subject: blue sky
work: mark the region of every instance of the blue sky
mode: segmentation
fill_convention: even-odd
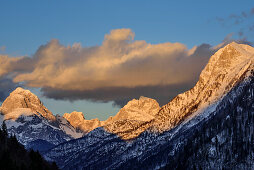
[[[209,1],[198,0],[190,1],[186,0],[170,1],[142,1],[132,0],[126,1],[118,0],[114,1],[110,0],[104,1],[85,1],[77,0],[73,1],[61,0],[46,0],[42,1],[34,0],[27,1],[13,0],[9,1],[3,0],[0,3],[0,54],[5,54],[11,57],[27,56],[32,57],[36,52],[40,46],[48,43],[53,39],[57,39],[64,46],[80,43],[84,47],[98,46],[102,45],[105,35],[110,33],[111,30],[125,28],[131,29],[135,34],[135,40],[144,40],[148,43],[157,44],[168,42],[178,42],[186,45],[189,50],[194,46],[206,43],[214,46],[220,43],[227,35],[232,34],[232,38],[236,39],[247,38],[248,41],[254,41],[253,30],[249,29],[254,23],[254,17],[250,13],[254,6],[254,1],[250,0],[240,1],[235,0],[233,1],[226,0],[222,1],[217,0]],[[42,99],[47,107],[55,113],[60,114],[74,110],[82,111],[88,119],[98,117],[102,120],[111,115],[115,115],[119,108],[111,106],[113,102],[106,103],[108,104],[81,100],[75,100],[72,102],[60,100],[57,101],[43,97]],[[231,17],[234,15],[240,17],[240,23],[235,24],[236,17]],[[40,93],[38,89],[32,89],[32,91],[39,95]],[[247,13],[249,17],[241,17],[243,12]],[[243,32],[243,35],[239,36],[239,32]]]

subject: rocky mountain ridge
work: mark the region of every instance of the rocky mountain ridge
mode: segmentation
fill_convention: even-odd
[[[253,67],[254,55],[254,48],[243,44],[239,44],[232,42],[216,52],[210,59],[208,63],[201,73],[200,78],[196,85],[188,91],[178,95],[174,99],[164,106],[162,108],[158,113],[153,123],[153,127],[155,131],[163,132],[172,128],[179,124],[185,118],[189,116],[194,116],[207,108],[211,105],[214,104],[232,89],[245,73],[250,74],[249,67]]]
[[[104,121],[99,121],[99,119],[86,120],[82,112],[78,112],[66,113],[62,116],[69,121],[72,126],[82,131],[87,133],[99,127],[103,127],[107,132],[116,134],[123,139],[128,140],[134,138],[138,135],[144,131],[143,125],[149,122],[154,119],[154,117],[158,112],[160,110],[160,106],[156,100],[141,96],[139,99],[134,99],[128,102],[115,116],[111,117]]]
[[[10,133],[15,134],[21,143],[28,146],[32,146],[48,143],[46,147],[54,145],[73,139],[79,138],[93,130],[99,127],[102,127],[110,133],[115,133],[123,139],[129,140],[136,136],[144,131],[143,124],[145,124],[153,119],[155,114],[159,111],[160,107],[158,103],[153,99],[142,97],[139,99],[134,99],[131,101],[124,107],[113,117],[111,117],[104,121],[100,121],[99,119],[86,120],[82,112],[78,112],[66,113],[62,116],[57,115],[55,116],[44,106],[38,97],[28,90],[19,87],[11,93],[5,100],[0,108],[0,120],[5,121]]]
[[[109,133],[102,128],[98,128],[92,131],[82,138],[61,144],[50,150],[44,155],[46,159],[56,161],[62,169],[94,169],[98,168],[107,169],[128,169],[133,167],[138,168],[158,169],[162,168],[177,169],[194,169],[198,168],[219,169],[227,168],[236,169],[253,169],[254,156],[252,139],[254,135],[250,127],[254,125],[253,103],[254,97],[253,93],[254,89],[253,85],[254,77],[254,48],[246,45],[238,44],[233,42],[221,49],[211,57],[210,61],[202,72],[200,78],[195,87],[188,91],[175,97],[173,100],[159,110],[152,120],[143,125],[141,133],[132,133],[133,129],[126,133],[131,136],[133,140],[127,141],[119,139],[120,134],[114,133]]]

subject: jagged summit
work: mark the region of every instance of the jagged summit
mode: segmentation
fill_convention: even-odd
[[[116,134],[122,138],[128,140],[136,137],[146,129],[149,124],[155,117],[154,117],[158,112],[160,109],[160,107],[157,101],[153,99],[141,96],[139,99],[140,100],[134,99],[130,101],[113,117],[109,120],[107,120],[104,126],[105,129],[109,132]]]
[[[0,108],[0,123],[5,120],[8,130],[9,134],[15,134],[18,140],[24,145],[29,148],[35,146],[32,142],[35,142],[36,146],[44,146],[45,142],[51,145],[55,145],[69,140],[74,138],[78,138],[83,136],[83,132],[78,132],[75,128],[71,126],[69,122],[61,116],[54,116],[43,104],[37,96],[28,90],[18,87],[7,97]],[[43,142],[38,142],[38,140]]]
[[[65,113],[63,116],[64,118],[68,120],[68,119],[72,118],[76,120],[82,121],[85,120],[84,114],[81,112],[74,111],[71,113]]]
[[[138,100],[134,99],[130,101],[114,116],[109,118],[105,121],[101,121],[98,119],[86,120],[82,112],[77,112],[75,111],[71,113],[66,113],[62,116],[69,121],[72,126],[85,132],[89,132],[99,127],[103,126],[105,130],[111,133],[115,133],[123,139],[131,139],[144,131],[144,125],[154,119],[154,115],[159,111],[160,107],[157,101],[153,99],[141,96]]]
[[[26,90],[21,87],[17,87],[11,94],[15,94],[26,93],[32,93],[28,90]]]
[[[99,119],[86,120],[82,112],[79,112],[75,111],[71,113],[65,113],[63,116],[71,125],[77,129],[78,129],[86,133],[89,132],[94,129],[98,127],[102,126],[102,124],[99,120]]]
[[[28,90],[26,90],[20,87],[18,87],[11,93],[10,94],[2,104],[1,109],[2,114],[3,114],[7,117],[15,119],[19,117],[20,115],[24,114],[26,115],[31,114],[35,114],[39,116],[43,116],[45,118],[49,120],[55,120],[55,116],[44,106],[38,97]]]
[[[153,119],[153,116],[159,111],[160,107],[157,101],[153,99],[146,97],[142,96],[138,99],[140,100],[134,99],[132,100],[127,103],[113,118],[113,120],[126,119],[132,120],[136,120],[147,121]]]
[[[204,70],[202,72],[200,76],[201,79],[206,79],[208,76],[213,75],[219,74],[219,72],[232,72],[231,68],[239,67],[239,64],[246,64],[249,60],[253,58],[254,54],[254,52],[253,47],[243,44],[237,44],[236,42],[232,42],[224,47],[224,48],[219,49],[210,59]]]
[[[139,100],[141,101],[144,100],[149,100],[150,98],[144,96],[140,96]]]
[[[226,46],[230,46],[234,48],[238,51],[242,53],[243,54],[249,55],[253,55],[254,51],[253,47],[249,46],[251,45],[243,44],[239,44],[233,41],[234,42],[232,42]]]
[[[245,77],[249,76],[254,67],[254,48],[250,46],[242,44],[238,44],[234,42],[232,42],[219,50],[211,57],[208,63],[204,69],[201,73],[200,78],[196,85],[190,90],[178,95],[174,99],[164,106],[162,108],[155,117],[153,126],[156,130],[161,132],[173,128],[189,116],[194,116],[204,110],[208,107],[213,105],[227,93],[231,89],[240,81]]]

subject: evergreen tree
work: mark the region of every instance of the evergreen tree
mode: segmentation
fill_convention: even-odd
[[[6,125],[5,121],[3,121],[2,126],[2,132],[4,136],[8,136],[7,126]]]
[[[58,170],[56,163],[50,163],[46,162],[40,154],[39,152],[31,150],[33,151],[28,152],[24,147],[24,146],[19,143],[15,135],[8,136],[7,130],[5,122],[4,122],[1,129],[0,130],[0,169],[3,170],[54,170]]]

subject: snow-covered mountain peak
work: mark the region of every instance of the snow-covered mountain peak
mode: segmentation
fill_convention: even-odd
[[[247,58],[253,57],[254,53],[254,48],[248,45],[244,44],[239,44],[235,42],[233,42],[220,49],[211,57],[208,63],[213,63],[218,61],[219,60],[226,60],[230,62],[230,61],[235,60],[244,60]]]
[[[28,90],[21,88],[17,88],[5,100],[0,108],[0,123],[5,120],[9,133],[15,134],[18,140],[29,148],[35,146],[42,146],[44,143],[36,143],[37,140],[41,140],[48,143],[51,143],[51,145],[55,145],[66,141],[71,139],[76,138],[82,137],[84,133],[78,131],[65,119],[59,115],[55,117],[43,104],[37,96]],[[29,144],[35,142],[35,143],[30,145]]]
[[[144,96],[140,96],[139,101],[149,100],[150,98]]]
[[[104,127],[108,132],[116,134],[122,138],[123,139],[128,140],[136,137],[145,130],[151,121],[153,120],[160,109],[160,107],[157,101],[153,99],[145,97],[140,97],[140,99],[139,100],[135,99],[132,100],[127,103],[115,116],[110,119],[108,119],[105,123]]]
[[[21,87],[17,87],[17,88],[9,94],[14,95],[18,95],[16,94],[23,95],[28,95],[28,94],[36,96],[29,90],[24,89]]]
[[[235,42],[231,42],[231,43],[227,45],[227,46],[235,49],[241,53],[247,55],[253,55],[254,53],[254,48],[246,44],[239,44]]]
[[[38,97],[28,90],[26,90],[20,87],[18,87],[11,93],[10,94],[3,103],[1,107],[1,113],[5,115],[9,114],[13,114],[12,115],[11,117],[14,119],[19,118],[14,116],[14,115],[19,116],[23,114],[25,108],[26,110],[26,114],[29,109],[30,109],[30,116],[31,114],[31,113],[41,116],[49,120],[55,120],[55,116],[44,106]]]
[[[207,78],[211,76],[215,76],[222,73],[226,74],[237,68],[241,67],[241,65],[244,65],[254,58],[254,48],[250,46],[243,44],[237,44],[236,42],[232,42],[219,50],[212,56],[211,57],[208,63],[205,68],[202,72],[200,76],[201,81],[202,79],[206,80]]]
[[[178,95],[174,99],[164,106],[162,108],[155,117],[154,122],[154,126],[156,130],[161,132],[173,128],[189,116],[194,116],[203,110],[215,103],[220,99],[239,82],[245,77],[249,77],[250,73],[254,68],[254,48],[250,46],[242,44],[238,44],[234,42],[232,42],[219,50],[211,57],[208,63],[204,69],[201,73],[200,78],[196,85],[190,90]]]

